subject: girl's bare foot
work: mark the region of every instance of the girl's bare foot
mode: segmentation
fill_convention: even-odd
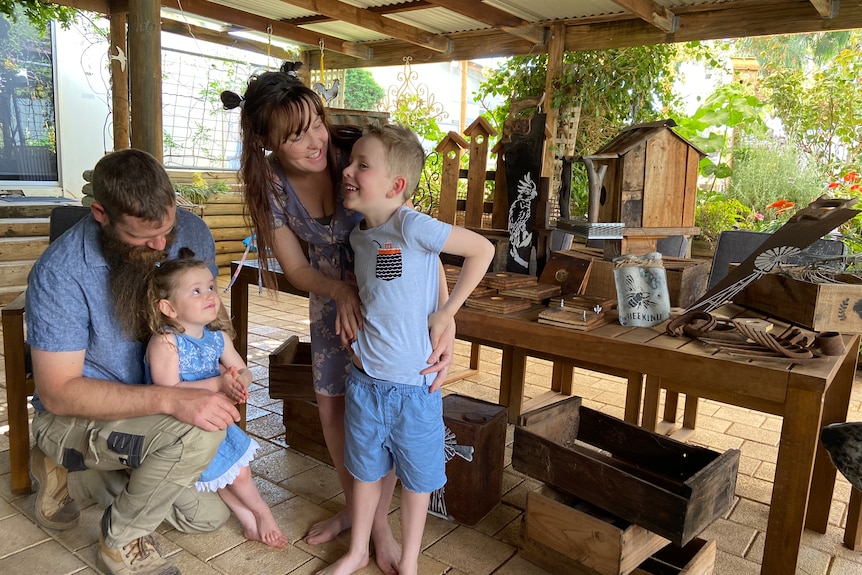
[[[304,539],[309,545],[316,545],[328,542],[333,540],[343,531],[352,526],[348,509],[344,508],[335,515],[329,518],[314,524],[308,531]]]

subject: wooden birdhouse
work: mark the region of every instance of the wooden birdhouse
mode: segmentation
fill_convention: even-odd
[[[655,242],[658,238],[676,235],[692,235],[700,232],[694,225],[697,189],[698,163],[705,154],[673,130],[674,120],[669,120],[633,125],[624,129],[612,140],[594,154],[581,158],[587,167],[590,184],[588,221],[593,222],[621,222],[626,227],[620,253],[644,253],[655,250]]]

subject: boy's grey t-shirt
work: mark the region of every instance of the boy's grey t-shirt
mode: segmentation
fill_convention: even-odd
[[[128,339],[114,317],[108,279],[108,265],[100,248],[100,225],[89,214],[49,246],[35,264],[29,275],[26,302],[27,340],[32,347],[45,351],[58,352],[86,350],[83,369],[83,376],[132,384],[144,384],[143,343]],[[214,241],[208,227],[199,217],[182,209],[176,209],[176,238],[168,252],[168,258],[175,258],[181,246],[190,248],[198,258],[209,263],[211,271],[216,274]],[[34,396],[34,407],[39,411],[45,411],[40,401]]]
[[[361,303],[363,325],[353,346],[362,363],[364,369],[371,377],[399,383],[419,385],[424,381],[419,372],[429,366],[427,360],[432,351],[428,326],[428,316],[437,309],[439,292],[439,254],[449,235],[452,226],[407,207],[401,207],[384,225],[365,230],[358,226],[351,232],[350,241],[355,254],[355,270]]]

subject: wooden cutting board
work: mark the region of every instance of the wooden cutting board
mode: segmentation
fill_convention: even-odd
[[[558,285],[542,283],[538,283],[531,286],[518,287],[514,288],[501,289],[499,294],[526,299],[534,303],[543,303],[546,299],[561,295],[561,287]]]
[[[604,312],[601,312],[597,314],[591,311],[576,311],[563,307],[550,307],[540,313],[538,317],[538,322],[544,324],[571,329],[587,331],[606,324],[610,323],[616,319],[616,313],[610,315]]]
[[[535,285],[538,283],[538,279],[534,276],[519,273],[502,271],[500,272],[490,272],[485,275],[482,284],[497,289],[507,289]]]
[[[470,297],[466,301],[464,306],[473,308],[502,314],[506,314],[532,307],[533,303],[525,299],[496,294],[474,298]]]

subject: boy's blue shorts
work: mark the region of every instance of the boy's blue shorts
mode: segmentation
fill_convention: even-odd
[[[345,466],[356,479],[365,482],[374,482],[383,478],[394,466],[398,477],[406,489],[418,493],[431,493],[446,484],[444,441],[444,426],[442,416],[442,395],[440,391],[430,394],[428,385],[410,385],[394,383],[372,378],[354,366],[348,375],[345,403]]]

